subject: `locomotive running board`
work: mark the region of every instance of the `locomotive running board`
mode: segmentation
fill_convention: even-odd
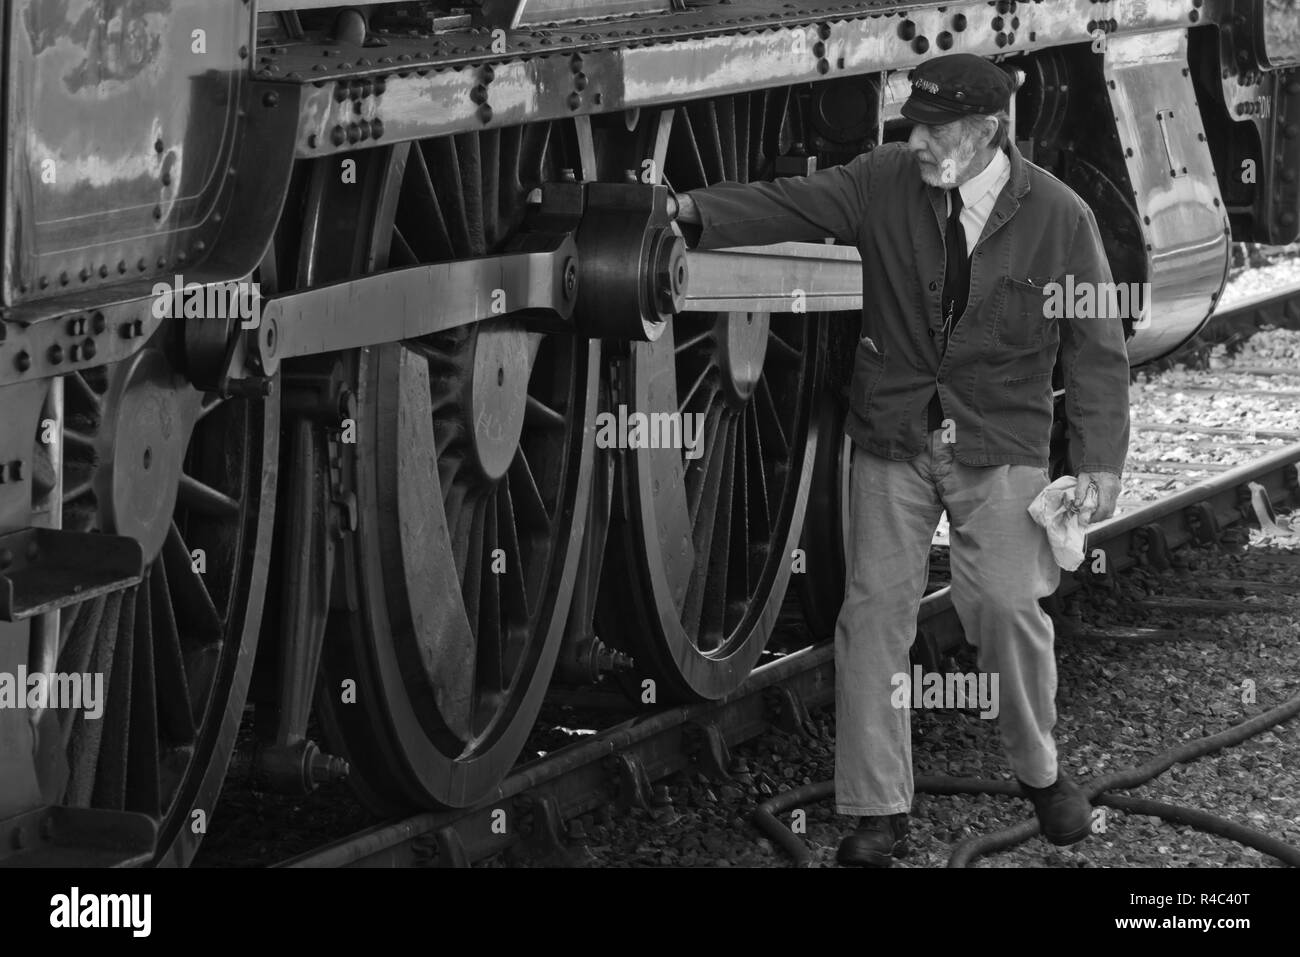
[[[14,622],[136,585],[141,581],[144,563],[141,545],[130,537],[30,527],[0,535],[0,621]]]
[[[49,805],[0,821],[0,868],[19,867],[85,867],[108,868],[140,866],[153,859],[157,842],[157,825],[153,818],[142,813]]]

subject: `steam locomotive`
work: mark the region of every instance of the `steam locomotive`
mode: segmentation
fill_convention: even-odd
[[[1300,233],[1300,11],[1295,0],[950,0],[934,3],[743,0],[469,0],[341,5],[323,0],[14,0],[2,15],[4,240],[0,333],[0,862],[185,865],[196,851],[231,761],[246,705],[254,706],[257,747],[240,757],[269,787],[299,794],[344,775],[373,810],[470,806],[488,795],[517,759],[550,684],[625,680],[665,701],[723,697],[751,672],[793,582],[817,631],[838,605],[845,364],[863,295],[855,250],[823,244],[689,251],[666,212],[669,190],[808,173],[909,134],[900,110],[910,67],[939,52],[964,51],[995,59],[1016,76],[1014,136],[1025,156],[1071,185],[1093,208],[1117,282],[1151,284],[1151,318],[1126,330],[1132,364],[1164,357],[1208,322],[1227,275],[1231,240],[1286,244]],[[700,415],[698,455],[669,443],[598,443],[598,416]]]

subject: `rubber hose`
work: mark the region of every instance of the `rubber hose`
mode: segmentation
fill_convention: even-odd
[[[1241,742],[1300,713],[1300,693],[1278,707],[1218,733],[1167,750],[1139,767],[1122,769],[1087,783],[1082,789],[1090,801],[1134,813],[1147,814],[1222,836],[1264,852],[1290,865],[1300,867],[1300,849],[1255,830],[1206,812],[1144,799],[1107,794],[1113,788],[1127,789],[1146,783],[1175,764],[1187,762]],[[752,815],[752,823],[793,859],[796,866],[806,866],[812,861],[811,849],[777,818],[777,814],[798,806],[834,797],[834,781],[820,781],[784,792],[758,805]],[[954,848],[947,866],[964,867],[977,857],[1023,843],[1040,831],[1036,820],[1030,820],[992,833],[963,841]],[[915,792],[931,794],[984,794],[1024,797],[1020,787],[1015,782],[923,775],[915,777]]]
[[[1226,837],[1240,844],[1252,847],[1295,867],[1300,867],[1300,850],[1256,829],[1220,818],[1201,810],[1183,807],[1152,800],[1103,793],[1097,797],[1096,802],[1134,814],[1157,816],[1174,823],[1184,824],[1201,831]]]
[[[793,807],[814,803],[832,797],[834,793],[834,781],[822,781],[812,783],[780,794],[758,805],[751,816],[752,823],[782,849],[793,858],[797,866],[806,866],[811,860],[811,850],[794,833],[777,819],[776,815]],[[921,775],[915,778],[915,790],[922,793],[939,794],[985,794],[1021,796],[1020,788],[1012,782],[983,779],[958,778],[946,776]]]
[[[1176,763],[1184,763],[1245,740],[1300,713],[1300,693],[1276,708],[1210,736],[1188,742],[1160,754],[1141,766],[1115,771],[1087,783],[1082,790],[1091,802],[1108,790],[1133,788],[1149,781]],[[963,867],[979,856],[1020,844],[1039,831],[1037,821],[1031,821],[982,836],[968,839],[955,846],[949,860],[948,867]],[[1230,827],[1230,822],[1216,817],[1220,828]]]

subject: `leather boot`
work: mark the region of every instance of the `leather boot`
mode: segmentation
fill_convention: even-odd
[[[875,867],[890,867],[894,858],[904,858],[908,852],[908,813],[902,812],[891,815],[860,817],[857,829],[842,840],[838,848],[837,859],[838,863],[845,866]]]
[[[1053,784],[1043,788],[1035,788],[1018,781],[1023,792],[1034,805],[1043,836],[1054,845],[1065,846],[1084,840],[1091,832],[1091,805],[1081,791],[1062,773],[1058,771],[1057,779]]]

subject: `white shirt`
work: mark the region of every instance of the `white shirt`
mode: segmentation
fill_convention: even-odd
[[[997,198],[1010,178],[1010,166],[1008,156],[998,149],[992,159],[982,171],[959,187],[964,205],[960,217],[966,240],[968,258],[972,254],[975,246],[994,207]],[[946,211],[950,215],[952,209],[950,191],[945,191]]]

